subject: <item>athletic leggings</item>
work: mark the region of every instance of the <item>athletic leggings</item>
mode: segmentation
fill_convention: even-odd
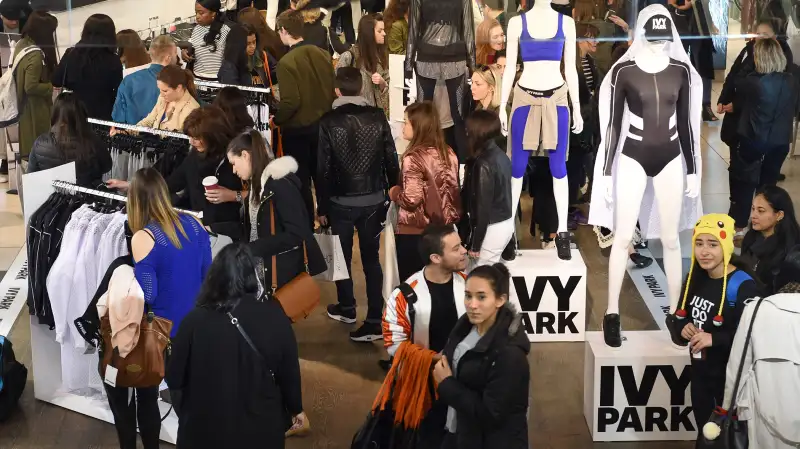
[[[511,128],[512,162],[512,177],[521,179],[525,174],[531,150],[535,152],[536,148],[523,149],[523,139],[531,106],[524,105],[512,110]],[[550,170],[554,178],[561,179],[567,176],[566,162],[569,137],[570,116],[568,106],[557,106],[558,142],[555,149],[549,149],[549,162]],[[531,95],[539,97],[545,96],[549,98],[556,89],[548,91],[537,91],[517,86]]]

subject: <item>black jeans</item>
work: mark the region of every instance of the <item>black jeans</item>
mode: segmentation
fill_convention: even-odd
[[[421,235],[411,234],[395,234],[396,247],[396,251],[398,266],[398,271],[400,282],[405,282],[410,276],[419,271],[426,265],[421,256],[419,247],[421,240]]]
[[[161,418],[158,403],[159,387],[141,388],[135,388],[135,399],[128,401],[129,389],[122,387],[114,387],[104,384],[109,404],[113,414],[121,449],[136,449],[137,417],[144,449],[159,449],[159,436],[161,428]]]
[[[316,167],[318,148],[318,125],[316,123],[307,127],[295,129],[282,129],[282,139],[284,155],[291,156],[296,159],[298,166],[297,176],[301,179],[301,192],[309,217],[309,225],[313,230],[315,213],[314,202],[311,187],[312,178],[316,178]]]
[[[782,165],[790,149],[790,144],[773,145],[748,139],[741,137],[737,148],[731,152],[731,158],[729,170],[729,182],[731,203],[729,214],[735,221],[737,228],[747,227],[753,196],[757,188],[768,185],[774,185],[778,180]]]
[[[383,282],[383,274],[379,256],[380,244],[380,238],[384,228],[383,224],[386,217],[386,208],[383,203],[374,206],[356,207],[348,207],[332,203],[330,209],[328,218],[331,226],[332,233],[339,236],[340,241],[348,272],[352,273],[351,266],[353,251],[353,234],[354,227],[358,233],[360,254],[366,280],[368,308],[366,323],[380,324],[382,320],[383,302],[382,290]],[[336,286],[339,304],[343,310],[356,309],[352,276],[348,279],[336,281]]]
[[[725,378],[712,379],[693,371],[691,381],[691,398],[692,406],[698,433],[698,442],[702,436],[702,428],[706,423],[717,405],[721,407],[724,398]],[[694,366],[690,367],[694,370]]]

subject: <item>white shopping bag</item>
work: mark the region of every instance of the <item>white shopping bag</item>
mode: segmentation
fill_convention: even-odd
[[[330,234],[330,227],[321,234],[313,234],[316,240],[326,261],[327,267],[326,271],[313,277],[318,280],[333,281],[343,280],[350,278],[340,241],[339,236]]]

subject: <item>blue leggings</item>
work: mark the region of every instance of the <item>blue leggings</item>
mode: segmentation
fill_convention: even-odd
[[[511,126],[512,164],[512,177],[523,178],[528,164],[529,152],[537,149],[523,149],[523,139],[531,106],[520,106],[512,112]],[[569,136],[569,127],[570,123],[569,110],[568,106],[557,106],[558,142],[555,149],[550,149],[549,160],[550,170],[554,178],[561,179],[567,176],[566,161]]]

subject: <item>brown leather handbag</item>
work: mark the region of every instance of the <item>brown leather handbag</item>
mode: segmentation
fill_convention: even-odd
[[[308,261],[306,244],[304,240],[303,245],[303,261],[305,270],[279,289],[277,289],[277,259],[276,254],[272,256],[271,276],[272,280],[272,296],[279,302],[285,313],[293,323],[300,321],[308,317],[319,304],[321,293],[320,289],[316,282],[308,273]],[[272,201],[270,201],[271,225],[271,234],[275,236],[275,209]]]
[[[108,315],[101,317],[100,329],[102,337],[102,343],[99,369],[101,378],[105,378],[106,367],[110,365],[118,370],[115,386],[141,388],[159,386],[165,375],[166,360],[171,352],[171,343],[170,336],[173,325],[172,321],[154,315],[148,304],[147,312],[141,320],[139,341],[127,357],[122,358],[116,348],[112,347],[111,338],[111,327]]]

